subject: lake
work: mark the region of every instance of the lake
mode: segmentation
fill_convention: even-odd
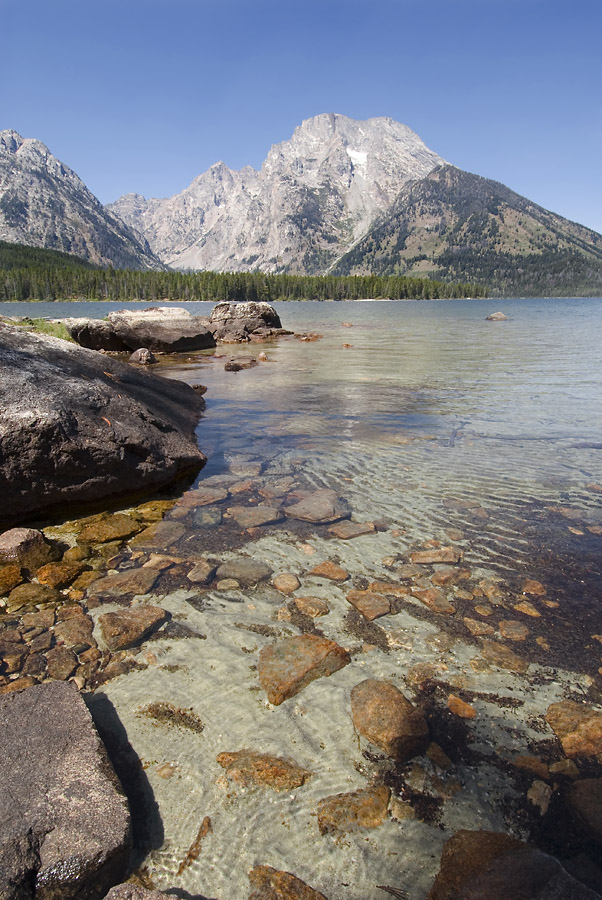
[[[301,583],[290,596],[269,584],[197,587],[167,574],[151,597],[192,633],[150,641],[139,656],[145,667],[109,682],[98,691],[112,703],[142,764],[155,810],[145,868],[156,886],[226,900],[248,897],[247,870],[259,862],[292,872],[332,899],[377,896],[376,884],[406,890],[411,900],[424,899],[438,867],[442,844],[458,828],[488,828],[539,841],[541,818],[526,798],[527,785],[507,762],[516,755],[549,755],[552,733],[542,718],[550,703],[580,696],[599,703],[602,665],[602,369],[600,362],[602,299],[428,301],[424,302],[275,303],[285,328],[322,336],[306,343],[293,337],[166,358],[156,368],[164,375],[207,386],[207,408],[196,433],[209,462],[167,517],[187,529],[172,547],[156,549],[180,559],[261,559],[275,574],[294,573]],[[422,756],[400,767],[358,737],[351,721],[348,698],[354,685],[366,678],[388,679],[427,710],[432,737],[450,758],[449,770]],[[269,704],[257,678],[258,654],[265,646],[310,627],[291,615],[291,596],[325,600],[331,610],[314,625],[350,652],[351,664],[330,676],[317,679],[280,705]],[[254,509],[322,488],[333,489],[350,506],[352,522],[370,525],[365,534],[346,540],[332,535],[326,526],[285,520],[259,527],[239,527],[226,510],[242,505]],[[315,815],[321,798],[385,782],[393,791],[389,817],[378,827],[342,834],[320,834]],[[243,749],[289,757],[314,774],[303,786],[282,792],[233,782],[216,761],[217,754]],[[0,304],[2,315],[101,316],[134,303]],[[404,586],[387,614],[366,623],[345,597],[350,589],[363,590],[377,582]],[[194,711],[203,722],[202,732],[167,726],[143,712],[151,701]],[[453,545],[463,555],[461,576],[443,566],[411,566],[411,552]],[[185,497],[204,485],[223,487],[229,497],[210,506],[187,505]],[[225,372],[225,358],[265,351],[268,360],[241,372]],[[325,559],[337,563],[350,575],[343,584],[309,573]],[[182,864],[205,816],[212,820],[197,857]],[[448,695],[458,695],[476,712],[467,719],[448,711]],[[214,304],[176,304],[206,316]],[[496,657],[487,645],[494,642],[516,656]],[[508,321],[485,321],[500,308]],[[133,555],[124,565],[141,565],[147,557]]]

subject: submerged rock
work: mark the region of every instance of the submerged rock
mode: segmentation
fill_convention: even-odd
[[[349,663],[350,659],[348,652],[335,642],[313,634],[307,634],[292,637],[264,647],[259,656],[258,671],[260,684],[266,692],[270,703],[278,705],[295,695],[315,679],[332,674]]]
[[[97,503],[103,499],[159,488],[181,476],[198,470],[206,460],[196,444],[195,429],[204,401],[188,386],[172,379],[164,379],[57,338],[34,334],[0,324],[0,391],[5,400],[0,428],[0,488],[3,498],[3,519],[11,521],[70,504]]]
[[[249,873],[249,880],[251,884],[251,891],[248,900],[327,900],[322,894],[312,888],[300,879],[288,872],[277,870],[269,866],[262,865],[253,867]]]
[[[325,524],[332,523],[348,516],[349,512],[347,505],[340,499],[334,490],[326,489],[320,489],[309,494],[297,503],[288,507],[283,510],[287,517],[303,520],[318,524]]]
[[[253,785],[267,786],[277,790],[291,790],[301,786],[310,778],[313,773],[301,767],[292,760],[250,750],[220,753],[217,757],[217,761],[232,779],[243,786]]]
[[[164,623],[169,617],[169,613],[161,607],[142,605],[128,609],[107,613],[99,616],[99,623],[103,639],[109,649],[113,651],[125,649],[135,646]]]
[[[358,733],[385,752],[389,757],[401,761],[406,761],[425,751],[429,740],[429,731],[423,711],[415,706],[390,682],[373,679],[367,679],[354,687],[351,693],[351,710],[354,727]]]
[[[426,900],[536,900],[599,900],[599,895],[574,879],[556,859],[505,834],[483,831],[462,831],[456,833],[444,846],[439,873]]]
[[[37,897],[41,900],[79,898],[97,900],[126,875],[131,842],[128,805],[83,700],[73,687],[57,682],[0,697],[0,795],[3,799],[3,812],[0,823],[0,896],[15,898]]]
[[[217,568],[216,577],[220,580],[233,580],[246,587],[252,586],[260,582],[268,580],[272,575],[273,571],[267,564],[259,560],[246,557],[239,557],[239,558],[225,562]]]
[[[602,713],[585,704],[572,701],[563,701],[550,705],[547,711],[546,720],[561,742],[563,750],[567,757],[572,758],[592,756],[602,753]]]
[[[380,786],[334,795],[325,798],[318,803],[318,826],[321,834],[336,833],[345,833],[360,828],[374,828],[380,826],[386,818],[390,796],[390,791],[386,786]]]

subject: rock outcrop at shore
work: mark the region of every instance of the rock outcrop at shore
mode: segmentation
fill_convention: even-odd
[[[205,402],[192,388],[178,381],[161,378],[61,340],[0,324],[0,391],[5,401],[0,429],[0,490],[4,501],[0,520],[9,523],[72,504],[84,504],[156,489],[199,469],[207,459],[196,446],[195,427]]]
[[[263,302],[222,302],[215,305],[210,317],[191,315],[189,311],[180,307],[155,307],[139,310],[125,310],[109,313],[106,320],[83,318],[65,319],[64,324],[73,339],[83,347],[96,350],[131,352],[142,348],[157,352],[184,352],[208,349],[216,346],[216,341],[227,343],[243,343],[251,341],[262,341],[287,332],[282,328],[279,316],[270,304]]]
[[[76,690],[67,684],[53,683],[0,697],[0,750],[2,757],[0,788],[3,804],[0,826],[0,896],[12,900],[34,898],[41,900],[91,900],[103,897],[108,889],[127,875],[131,845],[130,815],[127,802],[85,704]]]

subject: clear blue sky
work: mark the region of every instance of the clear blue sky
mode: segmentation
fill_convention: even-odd
[[[0,126],[43,141],[57,157],[74,169],[103,203],[131,190],[150,196],[168,196],[183,189],[194,177],[220,158],[233,168],[261,164],[271,144],[288,139],[299,122],[320,112],[336,112],[358,119],[387,115],[413,128],[431,148],[459,167],[500,181],[547,208],[602,231],[602,0],[282,0],[0,0]]]

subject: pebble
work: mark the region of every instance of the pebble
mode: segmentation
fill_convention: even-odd
[[[514,610],[522,613],[531,617],[541,617],[541,613],[528,601],[521,601],[513,606]]]
[[[475,709],[456,695],[450,694],[448,698],[447,705],[448,709],[455,715],[461,718],[468,719],[475,718],[477,714]]]
[[[205,585],[209,583],[216,571],[216,566],[205,560],[199,560],[188,573],[187,576],[188,580],[195,584],[201,584]]]
[[[547,594],[545,587],[539,581],[532,579],[527,579],[523,585],[522,590],[523,593],[532,595],[537,596],[543,596]]]
[[[255,785],[266,786],[278,791],[292,790],[301,786],[312,776],[312,772],[300,766],[293,760],[249,750],[242,750],[233,752],[221,752],[216,758],[219,764],[234,781],[244,786]]]
[[[515,620],[501,620],[498,624],[500,633],[505,639],[520,642],[524,641],[528,635],[529,630],[522,622]]]
[[[272,581],[273,586],[280,592],[287,596],[291,594],[301,586],[301,583],[298,577],[292,573],[281,573],[273,578]]]
[[[325,561],[314,567],[308,574],[310,576],[322,577],[337,582],[342,582],[349,578],[349,573],[344,569],[342,567],[331,561]]]
[[[390,601],[384,596],[367,591],[352,590],[347,593],[346,600],[362,614],[368,621],[372,621],[377,618],[389,614],[391,610]]]
[[[327,602],[319,598],[311,597],[296,597],[293,601],[300,612],[305,615],[315,618],[325,616],[330,612],[330,608]]]
[[[463,622],[473,636],[481,636],[494,634],[495,630],[492,626],[487,623],[467,617],[464,617]]]

